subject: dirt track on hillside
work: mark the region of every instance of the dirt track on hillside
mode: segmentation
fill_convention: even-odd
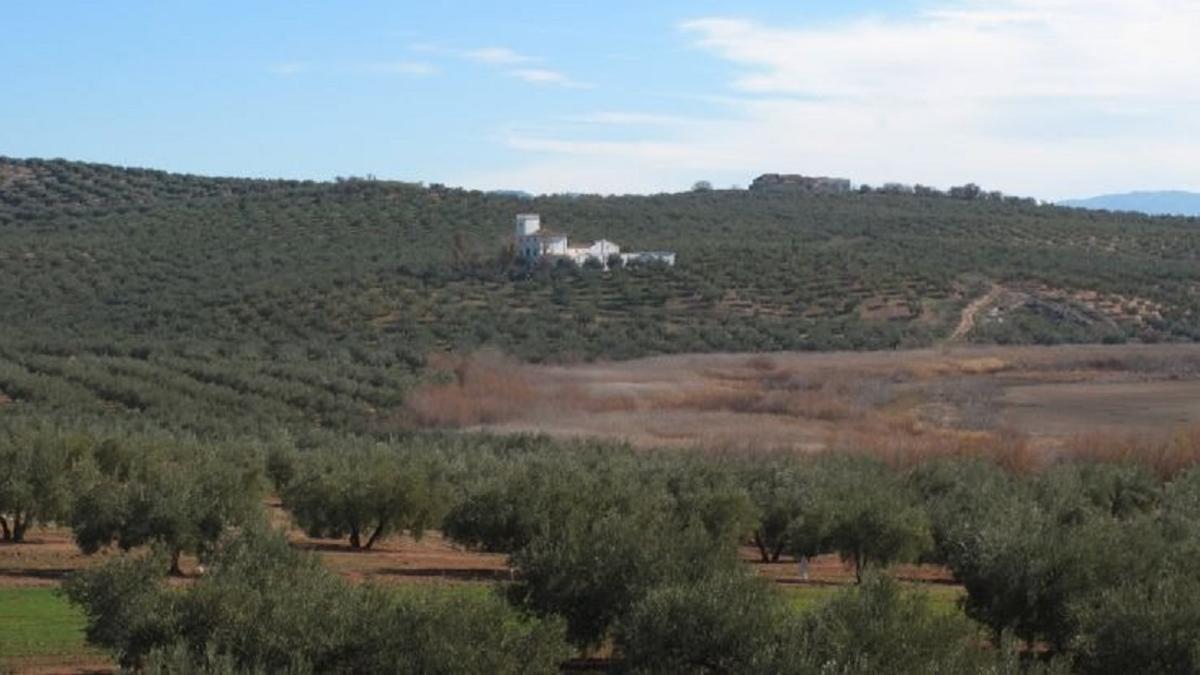
[[[998,299],[1003,294],[1004,290],[1000,285],[993,285],[989,291],[984,295],[971,302],[962,312],[959,324],[948,339],[948,343],[957,343],[962,341],[974,328],[977,322],[978,314]]]

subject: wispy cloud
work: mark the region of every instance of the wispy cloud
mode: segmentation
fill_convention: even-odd
[[[1200,155],[1200,90],[1194,83],[1200,68],[1200,3],[1185,0],[938,0],[906,18],[862,17],[831,24],[786,26],[730,17],[703,17],[680,24],[681,32],[700,52],[730,64],[735,73],[708,93],[724,87],[732,98],[719,108],[724,117],[672,125],[658,112],[596,113],[595,122],[640,126],[637,140],[619,141],[575,129],[510,136],[505,142],[531,156],[520,175],[559,189],[587,189],[587,185],[569,185],[571,163],[587,167],[586,179],[610,172],[606,185],[634,190],[686,185],[693,179],[782,170],[842,175],[868,182],[898,180],[946,185],[972,180],[1012,192],[1052,198],[1139,187],[1198,187],[1195,158]],[[637,161],[638,172],[628,171],[629,161]]]
[[[425,77],[438,73],[438,68],[434,65],[426,62],[416,61],[395,61],[371,64],[367,69],[374,72],[393,74],[415,77]]]
[[[509,48],[503,47],[486,47],[462,51],[461,55],[465,58],[477,62],[492,65],[503,65],[510,66],[531,63],[537,60],[532,57],[519,53]]]
[[[565,74],[556,70],[541,68],[523,68],[506,71],[509,75],[530,83],[542,85],[551,85],[572,88],[588,88],[592,85],[574,80]]]
[[[499,70],[508,76],[531,84],[572,88],[588,88],[592,85],[575,79],[563,72],[545,65],[544,59],[526,54],[505,46],[491,46],[469,49],[456,49],[429,43],[417,43],[409,45],[410,51],[426,54],[434,54],[467,61]]]

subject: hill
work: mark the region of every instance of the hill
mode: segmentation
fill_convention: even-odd
[[[1153,215],[1167,215],[1200,217],[1200,193],[1181,191],[1142,191],[1119,194],[1104,195],[1085,199],[1063,201],[1061,205],[1073,207],[1114,211],[1137,212]]]
[[[958,198],[931,192],[814,194],[779,191],[713,191],[640,197],[573,196],[536,198],[360,179],[325,183],[200,177],[64,161],[0,159],[0,402],[0,408],[58,406],[76,412],[123,413],[211,432],[213,425],[361,427],[384,423],[430,352],[494,347],[532,361],[629,358],[659,353],[730,351],[888,349],[935,344],[956,332],[969,305],[973,312],[965,340],[1002,343],[1194,340],[1200,333],[1200,288],[1195,273],[1200,250],[1200,228],[1186,219],[1079,211],[965,189]],[[514,213],[539,211],[547,225],[581,239],[606,237],[630,248],[679,252],[677,268],[602,270],[521,266],[508,250]]]

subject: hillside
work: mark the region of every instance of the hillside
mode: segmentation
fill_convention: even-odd
[[[1114,211],[1137,212],[1153,215],[1170,215],[1200,217],[1200,194],[1182,191],[1141,191],[1128,193],[1104,195],[1083,199],[1063,201],[1061,205],[1073,207]]]
[[[635,357],[655,353],[787,350],[886,349],[934,344],[953,334],[968,303],[991,291],[996,299],[978,310],[964,340],[1005,343],[1193,340],[1200,335],[1199,230],[1193,220],[1083,211],[986,196],[959,200],[935,194],[811,194],[720,191],[641,197],[545,197],[535,198],[355,179],[327,183],[194,177],[63,161],[0,159],[0,398],[31,406],[58,405],[79,412],[124,412],[209,431],[216,412],[224,425],[297,424],[355,428],[378,423],[395,410],[428,352],[493,346],[532,361]],[[515,212],[538,211],[546,224],[579,239],[606,237],[630,248],[677,250],[680,264],[675,269],[523,269],[505,253]]]

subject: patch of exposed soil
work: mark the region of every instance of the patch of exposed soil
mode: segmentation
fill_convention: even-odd
[[[57,586],[70,573],[97,563],[104,559],[104,555],[88,556],[81,553],[73,541],[70,531],[62,528],[35,528],[28,533],[24,542],[20,544],[0,544],[0,587],[44,587]]]
[[[118,668],[112,661],[97,657],[86,657],[45,655],[39,656],[20,657],[4,663],[16,675],[107,675],[118,672]]]

